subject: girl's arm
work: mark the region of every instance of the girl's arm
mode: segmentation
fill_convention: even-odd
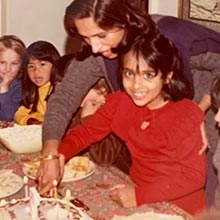
[[[58,153],[58,148],[51,148],[50,151],[45,151],[48,149],[44,149],[44,153],[50,154],[52,155],[61,155],[59,161],[55,159],[53,160],[49,160],[41,161],[37,176],[38,182],[38,189],[40,194],[44,196],[48,196],[48,194],[53,186],[51,184],[54,179],[60,180],[62,176],[63,170],[63,166],[58,162],[63,161],[62,164],[73,156],[75,155],[83,149],[90,145],[91,143],[99,140],[105,136],[110,132],[111,128],[109,127],[110,123],[107,119],[102,121],[103,118],[101,114],[96,113],[96,114],[92,116],[84,123],[80,125],[76,126],[72,129],[69,130],[67,134],[63,140],[61,144],[58,140],[49,140],[52,145],[60,145],[59,150],[59,154]],[[47,141],[44,142],[47,144]]]
[[[204,94],[200,100],[198,104],[198,105],[202,110],[204,112],[208,111],[208,110],[211,106],[211,98],[209,94]]]

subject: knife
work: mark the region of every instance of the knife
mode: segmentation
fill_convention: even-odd
[[[82,201],[77,198],[73,198],[75,199],[71,199],[70,202],[77,207],[83,209],[85,211],[89,211],[89,207],[82,202]]]
[[[80,199],[73,197],[70,198],[72,199],[68,200],[74,205],[79,208],[84,210],[85,211],[89,211],[90,209],[88,206],[83,203]],[[63,194],[59,189],[58,191],[58,195],[63,198],[64,198]]]

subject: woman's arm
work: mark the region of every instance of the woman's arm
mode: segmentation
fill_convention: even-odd
[[[67,72],[64,77],[61,83],[57,85],[56,89],[54,94],[52,94],[48,102],[47,109],[43,125],[43,142],[50,140],[61,140],[65,133],[67,126],[76,110],[77,110],[84,96],[100,77],[106,76],[105,67],[102,58],[97,58],[91,57],[81,62],[77,61],[73,61]],[[42,154],[44,154],[44,145]]]
[[[57,155],[60,141],[64,135],[68,124],[70,121],[73,115],[78,108],[84,96],[91,87],[97,82],[99,78],[107,75],[105,68],[104,63],[101,57],[91,57],[81,62],[74,60],[68,69],[61,83],[56,86],[55,92],[49,99],[43,125],[42,136],[43,144],[42,155]],[[37,178],[39,182],[39,193],[46,196],[51,187],[51,182],[55,179],[59,180],[60,176],[60,163],[56,160],[46,160],[41,163],[38,171]],[[50,169],[51,166],[55,169]]]

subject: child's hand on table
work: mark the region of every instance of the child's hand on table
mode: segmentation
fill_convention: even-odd
[[[135,194],[135,190],[134,186],[130,185],[123,184],[119,184],[117,185],[116,185],[109,190],[109,195],[111,199],[122,206],[126,208],[130,208],[135,207],[137,206]]]

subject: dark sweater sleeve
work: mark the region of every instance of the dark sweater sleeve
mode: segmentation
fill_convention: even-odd
[[[93,85],[97,82],[100,77],[106,77],[105,67],[103,61],[99,58],[90,57],[83,61],[76,61],[74,60],[64,77],[61,83],[57,85],[56,89],[54,94],[52,94],[48,102],[47,109],[45,116],[45,120],[43,124],[43,141],[50,139],[60,140],[63,136],[68,125],[73,115],[79,106],[83,97]]]
[[[10,85],[8,91],[0,94],[0,120],[3,121],[13,121],[13,119],[14,115],[20,104],[22,98],[22,94],[21,81],[19,80],[14,80]]]

